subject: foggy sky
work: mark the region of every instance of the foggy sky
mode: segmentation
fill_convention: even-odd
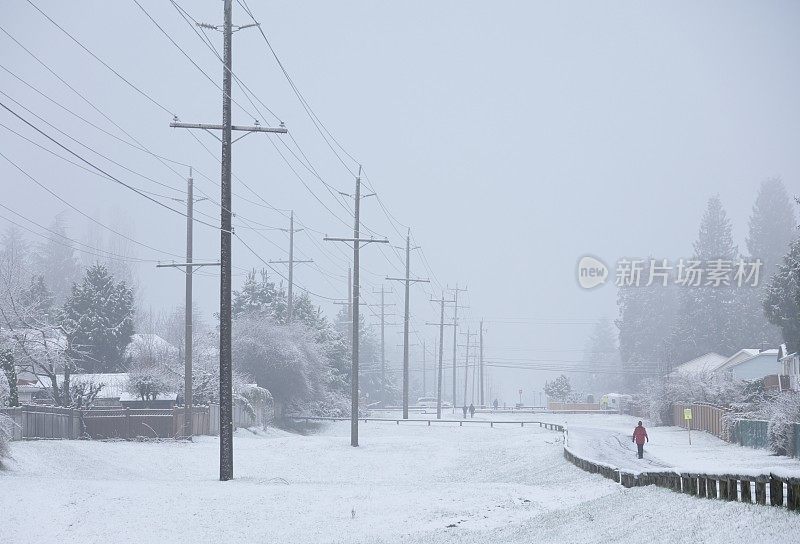
[[[800,6],[795,2],[374,2],[251,2],[251,6],[296,84],[335,138],[362,163],[384,204],[422,246],[435,275],[433,284],[413,289],[414,328],[432,347],[438,311],[427,299],[456,282],[468,286],[465,328],[487,318],[486,357],[577,359],[590,327],[583,323],[616,312],[613,284],[589,292],[579,289],[575,277],[576,260],[588,252],[612,264],[618,257],[688,257],[709,195],[720,194],[741,249],[759,182],[780,175],[793,196],[800,193],[798,74]],[[36,2],[42,9],[127,78],[186,122],[221,122],[221,94],[146,17],[133,2]],[[168,128],[172,117],[122,83],[24,2],[6,2],[1,25],[102,110],[154,152],[192,166],[216,182],[220,165],[187,132]],[[294,212],[311,229],[296,236],[298,258],[314,258],[330,277],[305,264],[295,268],[298,286],[332,298],[346,298],[347,250],[321,241],[322,235],[352,236],[352,219],[313,175],[290,156],[290,161],[314,193],[343,221],[336,220],[305,188],[267,141],[281,136],[252,135],[233,146],[234,173],[274,207]],[[147,244],[178,256],[184,253],[185,220],[127,190],[58,160],[0,127],[0,147],[9,157],[81,210]],[[234,71],[285,124],[321,176],[335,190],[353,192],[353,179],[315,130],[256,29],[234,34]],[[157,161],[81,123],[0,70],[1,89],[60,129],[129,168],[177,189],[168,190],[105,161],[59,135],[61,140],[127,182],[142,189],[176,197],[184,190],[185,167],[176,175]],[[0,63],[56,100],[115,134],[120,133],[0,32]],[[237,233],[265,259],[285,259],[286,236],[277,231],[247,231],[248,220],[286,228],[285,216],[241,199],[261,200],[234,180]],[[3,203],[43,225],[67,208],[0,159]],[[143,0],[142,5],[217,83],[221,82],[222,66],[167,1]],[[150,263],[138,266],[143,304],[157,313],[183,302],[183,276]],[[362,252],[364,297],[373,304],[384,275],[401,275],[399,254],[372,245]],[[494,371],[504,399],[514,402],[517,387],[535,391],[554,373]],[[363,223],[398,246],[404,243],[373,198],[362,207]],[[195,282],[195,300],[209,317],[218,306],[218,279],[199,275]],[[195,232],[195,258],[215,260],[220,239],[216,230],[198,225]],[[221,1],[179,2],[200,22],[222,23]],[[233,264],[244,269],[263,265],[236,240]],[[69,212],[70,235],[85,242],[88,228],[82,216]],[[43,140],[2,110],[0,122],[45,145]],[[389,332],[390,361],[402,360],[400,327]],[[196,173],[197,189],[218,200],[220,188]],[[174,258],[132,245],[136,257],[167,260]],[[417,251],[412,256],[412,275],[429,277]],[[218,158],[219,142],[200,131],[196,135]],[[234,123],[251,124],[251,116],[234,106]],[[206,200],[197,209],[218,219],[219,209]],[[394,311],[402,311],[401,285],[395,284]],[[234,2],[234,22],[251,22]],[[253,110],[238,87],[233,98]],[[331,317],[338,307],[318,298]],[[207,34],[221,50],[221,34]],[[446,363],[452,332],[446,330]]]

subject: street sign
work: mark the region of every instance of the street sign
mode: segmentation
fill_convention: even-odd
[[[692,409],[688,408],[683,410],[684,420],[688,421],[691,420],[692,420]]]

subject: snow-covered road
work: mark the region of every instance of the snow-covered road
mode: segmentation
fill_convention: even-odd
[[[781,509],[694,499],[656,488],[626,489],[597,475],[588,474],[563,461],[561,434],[536,428],[432,426],[421,424],[362,423],[360,448],[349,447],[348,422],[324,425],[318,434],[303,436],[276,431],[256,434],[239,430],[236,439],[236,481],[216,482],[218,440],[202,436],[194,443],[155,443],[48,441],[13,443],[11,469],[0,473],[0,542],[6,543],[249,542],[504,542],[753,542],[789,531],[800,536],[800,517]]]

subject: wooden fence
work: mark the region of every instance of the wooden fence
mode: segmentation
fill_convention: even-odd
[[[0,413],[9,416],[12,422],[12,440],[39,439],[76,439],[80,438],[103,439],[123,439],[127,440],[141,438],[159,439],[183,437],[185,411],[183,407],[164,409],[98,408],[81,410],[48,406],[25,405],[14,408],[0,409]],[[219,406],[213,404],[209,406],[195,406],[192,411],[193,435],[219,435]],[[236,405],[233,412],[233,427],[249,427],[255,425],[255,419],[243,407]]]
[[[777,506],[785,506],[788,510],[800,513],[800,478],[783,477],[772,473],[759,475],[743,475],[692,473],[669,471],[658,471],[638,473],[627,472],[615,467],[581,458],[565,446],[563,455],[569,462],[590,473],[596,473],[613,480],[627,488],[650,485],[654,485],[696,497]]]
[[[692,418],[689,422],[691,430],[699,430],[708,432],[728,442],[757,449],[771,449],[768,432],[769,426],[769,421],[742,419],[730,419],[726,425],[725,416],[733,414],[730,410],[712,405],[711,404],[676,404],[672,406],[672,424],[686,428],[688,422],[684,420],[683,410],[688,408],[692,409]],[[800,422],[791,426],[788,451],[778,453],[800,458]]]
[[[692,409],[692,418],[689,422],[691,430],[696,430],[705,431],[725,440],[729,440],[729,435],[723,422],[723,416],[731,411],[711,404],[676,404],[672,406],[672,423],[677,426],[687,427],[687,421],[684,420],[684,409]]]
[[[11,432],[12,440],[32,439],[46,439],[61,438],[76,439],[81,435],[79,419],[77,410],[48,406],[38,406],[34,405],[0,409],[0,413],[9,417],[13,423]]]

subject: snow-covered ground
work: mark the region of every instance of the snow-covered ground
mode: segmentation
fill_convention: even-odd
[[[217,482],[218,439],[204,436],[193,443],[155,443],[47,441],[13,443],[11,468],[0,473],[0,543],[109,542],[420,542],[585,543],[608,542],[757,542],[800,533],[800,517],[783,509],[696,499],[653,487],[626,489],[599,476],[587,474],[563,460],[561,434],[532,427],[439,425],[362,422],[360,448],[349,447],[349,423],[324,424],[318,433],[304,436],[276,431],[256,434],[240,430],[236,436],[236,480],[224,483]]]

